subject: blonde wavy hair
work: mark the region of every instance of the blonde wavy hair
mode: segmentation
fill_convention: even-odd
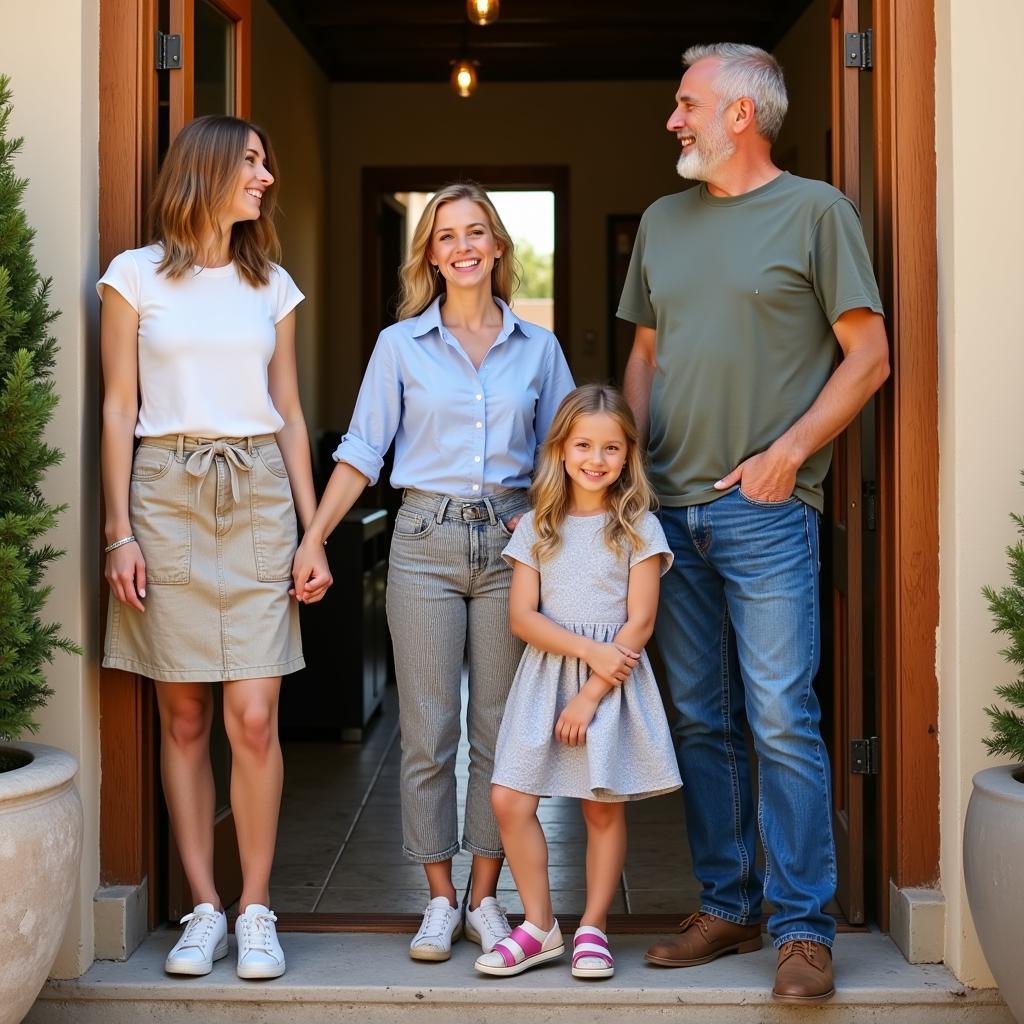
[[[564,468],[564,448],[580,416],[601,412],[615,419],[627,439],[627,456],[621,474],[606,492],[606,509],[609,514],[603,533],[605,542],[616,554],[622,554],[629,548],[635,549],[643,543],[638,527],[645,514],[657,505],[656,498],[646,476],[637,428],[632,412],[619,391],[607,385],[592,384],[578,387],[562,400],[541,450],[530,494],[534,513],[534,525],[538,538],[531,551],[538,562],[556,552],[561,542],[561,528],[568,513],[571,497],[570,483]]]
[[[169,148],[157,180],[150,206],[151,239],[163,245],[164,254],[157,270],[173,280],[186,276],[199,261],[203,236],[212,225],[218,245],[223,237],[218,215],[230,203],[246,153],[250,131],[258,135],[266,155],[265,165],[276,180],[264,191],[259,218],[232,224],[228,250],[243,279],[255,288],[269,283],[272,261],[280,260],[280,245],[273,220],[278,184],[278,166],[268,136],[257,126],[232,116],[210,115],[197,118],[185,126]]]
[[[520,282],[513,242],[498,213],[483,187],[473,181],[448,183],[434,193],[428,202],[415,228],[408,256],[400,271],[400,292],[397,314],[399,320],[420,315],[446,288],[445,279],[429,259],[431,241],[438,209],[445,203],[465,199],[475,202],[483,209],[491,231],[503,249],[501,258],[494,261],[491,277],[491,293],[508,304]]]

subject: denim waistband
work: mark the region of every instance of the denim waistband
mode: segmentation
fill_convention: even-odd
[[[505,514],[525,511],[529,506],[527,491],[523,489],[503,488],[490,495],[470,500],[448,495],[408,488],[403,491],[403,504],[433,515],[437,522],[448,519],[470,522],[488,520],[494,526],[497,517]]]

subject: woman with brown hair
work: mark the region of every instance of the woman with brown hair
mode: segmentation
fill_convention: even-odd
[[[547,329],[521,320],[508,308],[516,282],[513,243],[485,191],[475,184],[453,184],[432,195],[415,230],[410,255],[402,269],[401,320],[381,333],[367,368],[349,429],[334,454],[337,466],[297,554],[294,573],[296,590],[312,601],[323,589],[305,578],[317,569],[323,542],[368,484],[376,482],[392,440],[396,444],[391,486],[404,489],[390,551],[387,602],[400,702],[403,844],[407,857],[423,865],[431,897],[409,953],[416,960],[443,961],[462,929],[462,912],[452,880],[452,859],[462,848],[473,855],[472,883],[465,930],[486,951],[508,933],[508,923],[495,898],[503,852],[489,797],[496,734],[523,646],[508,630],[508,594],[511,572],[500,554],[525,510],[536,450],[572,380],[556,337]],[[464,656],[468,663],[470,764],[461,844],[459,839],[455,759],[460,735],[461,677]]]
[[[205,975],[228,950],[226,920],[213,877],[214,782],[209,754],[215,680],[223,683],[224,722],[232,753],[231,800],[244,880],[235,932],[240,978],[277,978],[286,968],[268,902],[283,772],[276,717],[282,675],[303,668],[296,602],[290,598],[291,564],[297,541],[296,512],[305,526],[316,507],[307,433],[299,400],[295,359],[295,308],[303,296],[278,264],[279,245],[272,221],[277,169],[269,141],[257,127],[230,116],[200,117],[182,130],[168,151],[152,200],[153,244],[118,255],[96,287],[103,301],[101,350],[104,382],[102,460],[107,539],[105,575],[111,587],[104,664],[155,679],[161,730],[161,772],[171,823],[196,906],[164,966],[170,974]],[[313,584],[325,590],[331,578],[322,552],[310,561]]]

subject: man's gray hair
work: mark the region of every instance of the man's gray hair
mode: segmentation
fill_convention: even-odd
[[[733,43],[720,43],[690,46],[682,56],[683,66],[688,68],[703,58],[715,57],[721,62],[715,81],[715,88],[721,98],[723,108],[738,99],[748,97],[754,101],[756,126],[760,134],[773,143],[778,137],[788,106],[788,100],[782,68],[771,54],[753,45]]]

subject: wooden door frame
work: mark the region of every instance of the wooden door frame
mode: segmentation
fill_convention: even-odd
[[[939,821],[936,648],[938,617],[938,456],[936,182],[934,126],[935,25],[931,5],[874,0],[875,52],[875,197],[878,270],[892,346],[892,376],[880,395],[879,510],[879,680],[882,750],[877,902],[883,927],[888,927],[889,879],[899,886],[934,885],[938,877]],[[149,0],[100,0],[99,252],[102,266],[119,251],[142,244],[144,234],[142,197],[148,193],[155,162],[155,76],[152,59],[154,25]],[[148,723],[152,721],[152,688],[125,672],[100,671],[100,855],[102,884],[137,884],[157,880],[154,803],[155,781]],[[154,923],[157,903],[150,898],[150,921]],[[98,594],[105,602],[106,588],[97,580]]]
[[[879,396],[879,654],[877,668],[881,741],[878,901],[883,929],[889,928],[889,880],[899,887],[935,886],[939,876],[938,686],[935,659],[939,611],[938,294],[936,217],[935,86],[936,41],[933,5],[892,0],[873,0],[874,25],[875,189],[876,264],[892,347],[892,375]]]

